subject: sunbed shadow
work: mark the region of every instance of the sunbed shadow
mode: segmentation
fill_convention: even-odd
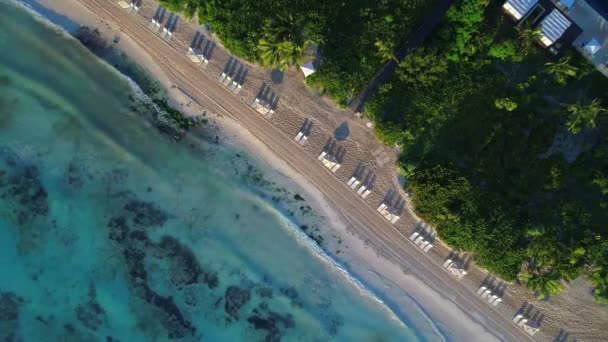
[[[566,331],[564,329],[560,329],[558,336],[557,335],[553,341],[554,342],[567,342],[570,334]]]
[[[244,84],[249,72],[249,69],[245,67],[244,70],[239,79],[239,83],[242,84]]]
[[[176,29],[178,24],[179,18],[179,16],[177,15],[175,15],[172,23],[170,21],[170,27],[168,28],[170,32],[175,32]]]
[[[224,67],[223,72],[227,74],[228,74],[234,61],[235,61],[234,57],[230,56],[229,57]]]
[[[244,70],[244,67],[241,63],[236,70],[235,74],[234,75],[233,79],[238,82]]]
[[[209,39],[207,39],[207,41],[203,50],[203,54],[210,60],[212,57],[216,44],[215,42]]]
[[[159,6],[160,8],[157,19],[157,22],[161,25],[165,17],[166,13],[167,12],[165,8]]]
[[[200,32],[198,31],[196,31],[191,42],[190,46],[191,48],[196,50],[199,49],[202,43],[203,38]]]

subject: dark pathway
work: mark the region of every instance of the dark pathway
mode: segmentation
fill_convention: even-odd
[[[436,4],[428,15],[422,24],[406,41],[396,52],[396,57],[400,62],[408,55],[409,51],[415,48],[423,42],[433,31],[439,24],[452,3],[452,0],[438,0]],[[359,94],[350,101],[349,106],[354,112],[361,112],[366,101],[368,101],[379,88],[383,84],[391,77],[397,67],[398,63],[394,60],[390,60]]]

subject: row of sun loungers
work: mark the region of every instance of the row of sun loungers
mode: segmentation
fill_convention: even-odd
[[[409,238],[410,240],[414,242],[415,245],[420,247],[423,251],[423,252],[427,253],[433,246],[430,242],[425,240],[423,236],[418,232],[414,232]]]
[[[326,166],[331,172],[335,173],[340,167],[341,166],[337,161],[334,156],[331,155],[324,151],[319,155],[318,160],[322,162],[324,166]]]
[[[208,58],[201,52],[192,48],[193,47],[189,47],[188,50],[187,55],[192,62],[201,65],[205,68],[208,66],[209,62]]]
[[[513,317],[513,322],[524,329],[531,337],[539,330],[537,322],[530,322],[520,314]],[[476,291],[479,296],[493,306],[497,306],[503,300],[483,285]],[[346,184],[359,195],[364,199],[372,192],[363,184],[359,187],[361,181],[353,175]],[[274,112],[269,103],[256,97],[251,107],[269,119]],[[324,151],[317,157],[330,171],[335,173],[341,166],[333,156]],[[390,207],[383,202],[376,210],[391,223],[394,224],[401,218],[396,214],[395,209]],[[467,273],[462,267],[448,258],[441,266],[460,279],[462,279]],[[220,82],[236,94],[242,89],[242,85],[237,82],[223,71],[219,78]],[[426,253],[434,246],[416,231],[408,238],[417,246]],[[187,55],[193,62],[206,67],[209,63],[208,58],[201,52],[189,47]],[[128,10],[132,13],[139,11],[139,6],[132,2],[128,3],[122,0],[117,2],[121,7]],[[160,36],[168,40],[171,39],[173,33],[169,28],[172,26],[168,22]],[[293,138],[302,146],[309,138],[301,131]],[[152,18],[148,28],[154,31],[159,31],[161,24],[156,18]]]
[[[537,332],[540,330],[538,326],[538,322],[530,321],[521,314],[517,314],[513,319],[513,322],[519,326],[519,327],[523,328],[525,332],[532,336]]]
[[[135,2],[131,2],[127,3],[126,1],[120,0],[122,1],[118,1],[118,3],[120,7],[129,11],[129,13],[136,13],[139,9],[140,8]]]
[[[223,71],[218,80],[225,86],[227,86],[233,93],[237,94],[241,91],[242,87],[242,85],[235,80],[234,80],[228,75],[224,72]],[[257,97],[255,101],[259,103],[259,99]]]
[[[264,100],[262,100],[256,97],[254,101],[251,105],[251,107],[264,116],[268,119],[270,119],[274,113],[274,110],[273,110],[268,102]],[[223,77],[227,78],[228,76],[223,73],[220,77],[220,81],[222,81],[222,77]],[[240,87],[239,90],[240,92]]]
[[[487,288],[488,287],[482,286],[478,289],[477,293],[481,298],[488,301],[488,303],[492,304],[493,306],[497,306],[503,300],[498,296],[492,293],[492,291]]]
[[[394,209],[387,206],[386,204],[382,203],[377,209],[377,211],[391,223],[393,224],[397,222],[398,221],[400,217],[394,213]]]
[[[160,25],[161,25],[159,21],[154,18],[152,18],[150,23],[149,26],[150,29],[156,32],[157,31],[160,29]]]
[[[442,266],[444,268],[449,272],[455,276],[456,276],[458,280],[462,279],[467,273],[466,271],[461,265],[454,262],[450,259],[447,259]],[[495,304],[497,305],[499,302]]]
[[[367,189],[366,185],[361,185],[361,187],[355,192],[359,195],[364,199],[368,197],[371,192],[371,189]],[[357,189],[357,186],[361,183],[359,179],[356,178],[358,177],[352,176],[347,183],[348,186],[353,190]]]

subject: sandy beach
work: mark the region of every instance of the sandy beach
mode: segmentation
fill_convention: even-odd
[[[560,336],[581,341],[600,341],[608,338],[604,325],[608,323],[607,307],[595,304],[589,290],[589,283],[582,279],[571,283],[563,294],[548,301],[538,301],[521,285],[507,283],[499,306],[490,305],[476,295],[477,288],[485,281],[504,284],[470,262],[467,276],[459,281],[440,266],[452,251],[438,241],[434,242],[435,247],[425,255],[406,238],[416,229],[427,229],[406,205],[402,210],[401,219],[393,226],[374,210],[383,200],[388,191],[392,191],[409,203],[398,182],[398,171],[394,165],[398,151],[381,145],[366,124],[366,120],[357,117],[350,111],[341,109],[306,87],[298,70],[289,70],[278,82],[269,70],[240,61],[248,73],[241,92],[235,95],[216,80],[231,56],[199,25],[181,20],[171,42],[166,42],[146,27],[158,6],[155,1],[144,0],[138,14],[129,14],[112,0],[38,0],[37,3],[68,22],[97,28],[109,42],[119,35],[118,48],[153,74],[167,90],[173,106],[187,114],[194,115],[207,111],[214,126],[218,127],[222,141],[245,149],[262,164],[273,166],[275,175],[302,192],[331,225],[337,238],[329,240],[326,248],[328,253],[342,262],[349,271],[366,281],[394,311],[401,315],[420,317],[415,324],[445,332],[451,339],[467,341],[523,341],[527,340],[550,341]],[[184,55],[196,30],[216,44],[207,69],[198,68]],[[279,98],[276,112],[270,120],[262,117],[249,106],[262,87],[269,87]],[[344,184],[361,164],[375,180],[372,194],[364,200]],[[346,151],[340,170],[334,174],[325,169],[315,158],[329,142]],[[520,309],[541,322],[540,331],[532,337],[510,321]],[[313,130],[308,142],[302,147],[293,140],[305,119],[313,121]],[[416,310],[425,314],[412,314]]]

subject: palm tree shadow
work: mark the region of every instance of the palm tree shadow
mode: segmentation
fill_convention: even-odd
[[[279,84],[283,82],[284,78],[284,72],[278,69],[272,69],[270,73],[271,79],[274,84]]]

